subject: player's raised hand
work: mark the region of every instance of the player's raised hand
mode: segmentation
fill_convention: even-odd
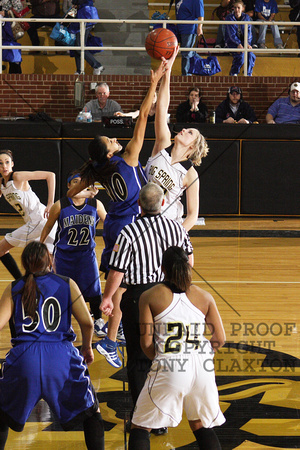
[[[164,59],[166,58],[162,58],[162,60],[159,66],[155,71],[151,70],[150,75],[151,73],[151,82],[155,82],[157,83],[162,77],[166,71],[167,70],[166,67],[167,60]]]
[[[162,57],[162,60],[166,62],[165,66],[166,71],[171,71],[173,65],[179,51],[179,46],[177,46],[174,50],[174,51],[171,57],[167,60],[166,59]]]

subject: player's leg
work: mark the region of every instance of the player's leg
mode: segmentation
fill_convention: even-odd
[[[91,417],[87,418],[83,423],[84,434],[85,438],[86,445],[88,450],[104,450],[104,426],[102,417],[99,408],[98,411],[94,413]]]
[[[94,320],[95,321],[101,318],[102,316],[101,310],[100,309],[100,305],[102,300],[102,296],[100,295],[95,295],[97,296],[89,297],[84,296],[86,302],[88,302],[90,306],[90,311],[93,316]]]
[[[2,450],[6,447],[5,446],[7,440],[8,434],[8,427],[5,422],[3,422],[0,418],[0,450]]]
[[[190,427],[193,432],[198,444],[200,450],[221,450],[221,446],[218,438],[213,428],[203,428],[201,420],[196,420],[194,421],[189,421],[189,423]]]
[[[117,353],[117,345],[118,347],[117,339],[122,315],[120,305],[123,293],[127,290],[125,288],[119,287],[114,295],[112,299],[114,305],[113,316],[109,317],[108,324],[107,336],[101,341],[96,344],[96,348],[100,354],[104,355],[108,362],[114,367],[121,367],[122,363]]]
[[[140,428],[142,427],[137,427],[133,425],[131,429],[131,431],[129,439],[129,450],[150,450],[150,429]]]
[[[4,237],[0,243],[0,259],[2,263],[13,277],[16,279],[20,278],[22,275],[18,267],[16,262],[12,256],[9,252],[9,250],[14,247],[12,246]]]

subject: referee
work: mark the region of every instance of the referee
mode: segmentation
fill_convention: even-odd
[[[127,225],[121,230],[114,247],[110,260],[110,268],[100,309],[107,315],[111,315],[113,311],[112,297],[122,281],[126,283],[127,289],[122,298],[121,304],[123,328],[126,340],[127,356],[127,371],[129,385],[134,406],[145,381],[152,362],[144,354],[140,346],[139,315],[138,301],[141,294],[154,285],[161,282],[164,277],[161,269],[162,255],[167,248],[175,245],[183,248],[189,256],[190,265],[193,265],[193,249],[186,230],[177,222],[168,218],[160,213],[163,202],[163,190],[157,185],[151,182],[141,189],[138,202],[141,208],[141,214],[134,223]]]

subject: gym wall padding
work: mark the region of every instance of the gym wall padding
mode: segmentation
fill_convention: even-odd
[[[184,127],[197,127],[207,139],[210,150],[200,167],[196,168],[200,179],[200,215],[216,215],[253,216],[257,215],[290,216],[300,215],[300,178],[298,172],[300,157],[300,127],[296,125],[267,125],[183,124],[170,125],[170,131],[173,131],[173,136]],[[55,172],[57,177],[56,200],[67,193],[66,181],[69,171],[80,167],[88,158],[87,146],[97,133],[115,138],[125,147],[134,133],[133,128],[105,128],[99,123],[54,123],[54,128],[47,127],[48,124],[17,121],[8,126],[0,120],[0,148],[9,148],[14,152],[15,170],[47,170]],[[145,165],[154,145],[155,137],[153,124],[148,124],[140,158],[141,164]],[[34,190],[45,204],[47,201],[47,187],[45,181],[30,182]],[[0,212],[5,214],[15,212],[4,199],[0,199]],[[97,196],[107,207],[109,198],[102,188]],[[39,136],[45,132],[44,140]],[[61,131],[60,137],[56,135]]]
[[[300,204],[299,200],[300,190],[300,179],[299,175],[300,159],[300,142],[295,142],[279,141],[264,141],[259,143],[255,141],[243,141],[241,157],[241,214],[252,215],[300,215]]]
[[[220,141],[208,139],[209,151],[208,155],[202,160],[202,164],[196,168],[199,176],[200,184],[200,214],[229,214],[238,214],[239,210],[239,161],[240,141]]]

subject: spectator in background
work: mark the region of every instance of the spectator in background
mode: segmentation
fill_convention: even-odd
[[[295,82],[290,85],[289,91],[289,96],[284,98],[280,98],[275,101],[270,107],[266,116],[266,121],[268,124],[281,123],[289,123],[300,124],[300,82]]]
[[[213,10],[212,16],[212,20],[214,20],[216,15],[218,20],[225,20],[226,16],[234,11],[233,7],[234,1],[235,0],[221,0],[221,2],[219,6]],[[221,48],[225,46],[225,25],[219,25],[218,30],[215,46],[215,48]]]
[[[225,20],[227,15],[234,12],[234,8],[233,7],[235,0],[222,0],[220,6],[216,8],[213,12],[212,17],[213,21],[215,14],[219,20]],[[219,25],[218,32],[215,45],[215,48],[221,48],[225,46],[225,25]],[[244,1],[245,7],[245,11],[251,19],[249,20],[254,20],[255,13],[254,10],[254,0]],[[254,25],[251,26],[252,32],[252,47],[257,49],[256,40],[256,31]]]
[[[245,8],[245,13],[249,16],[251,21],[255,21],[256,19],[255,4],[255,0],[244,0]],[[252,35],[252,48],[258,48],[257,41],[257,32],[254,24],[251,25]]]
[[[21,66],[22,58],[21,54],[21,50],[17,49],[2,49],[2,61],[9,62],[9,74],[22,74]],[[2,29],[2,45],[13,46],[20,45],[15,40],[11,26],[11,22],[4,22]],[[0,11],[0,15],[4,17],[7,16],[7,12],[3,10]]]
[[[236,123],[247,124],[252,123],[257,121],[257,119],[253,109],[248,103],[243,100],[243,96],[241,88],[234,86],[229,88],[226,99],[220,104],[218,106],[216,110],[216,123]]]
[[[176,12],[176,20],[195,20],[204,21],[204,9],[203,0],[175,0]],[[202,24],[177,24],[178,30],[180,35],[181,47],[186,48],[193,48],[196,40],[196,36],[203,34],[202,29]],[[192,75],[189,73],[190,65],[190,59],[195,55],[195,51],[190,51],[186,52],[181,52],[181,57],[182,75]]]
[[[121,106],[115,101],[108,98],[110,94],[109,86],[104,82],[100,82],[102,83],[98,83],[95,89],[96,99],[91,100],[84,106],[83,111],[91,111],[93,121],[102,121],[102,116],[109,116],[118,115],[115,113],[119,112],[123,113]]]
[[[96,8],[93,3],[93,0],[72,0],[73,5],[77,6],[77,19],[99,19],[98,12]],[[94,56],[92,52],[85,50],[84,53],[84,58],[89,65],[93,68],[93,75],[99,75],[103,72],[104,68],[98,60]],[[69,27],[69,31],[76,34],[76,40],[74,46],[81,46],[80,37],[80,23],[73,22]],[[75,74],[81,74],[81,51],[74,51],[75,60],[76,66],[76,70]],[[85,22],[85,31],[84,44],[87,45],[91,30],[95,27],[95,23],[91,23]]]
[[[275,14],[278,12],[278,8],[276,0],[256,0],[255,6],[255,10],[257,14],[257,20],[268,22],[268,24],[259,26],[259,33],[257,42],[259,48],[263,48],[263,49],[267,48],[265,44],[266,33],[268,25],[271,27],[272,35],[273,33],[274,45],[279,49],[283,49],[283,43],[280,34],[279,30],[278,25],[273,25],[272,22],[275,18]]]
[[[225,20],[228,21],[233,21],[232,25],[226,25],[225,36],[225,40],[227,48],[235,48],[244,49],[244,29],[245,25],[239,25],[238,22],[243,21],[251,21],[250,17],[245,13],[244,14],[245,4],[240,0],[234,2],[234,12],[228,15]],[[232,66],[230,71],[230,75],[237,76],[241,69],[244,63],[244,52],[233,52],[233,61]],[[252,74],[256,58],[253,52],[248,52],[248,60],[247,75],[251,76]],[[252,48],[251,44],[252,42],[252,33],[251,26],[249,23],[248,28],[248,49]]]
[[[193,122],[202,123],[206,122],[208,115],[208,111],[206,105],[201,101],[200,94],[200,88],[194,87],[190,89],[187,100],[179,105],[176,112],[176,121],[180,123],[189,123]]]
[[[289,14],[289,18],[290,20],[295,22],[300,21],[300,0],[289,0],[289,3],[292,9],[291,10]],[[297,38],[298,46],[300,49],[300,26],[296,26]],[[298,58],[300,55],[300,54],[298,54]]]
[[[31,0],[33,18],[43,18],[41,19],[50,18],[60,18],[60,0]],[[32,45],[36,46],[40,46],[40,40],[37,31],[40,27],[47,26],[54,28],[55,22],[30,22],[30,27],[27,32],[30,38]],[[34,51],[33,54],[38,52]]]

